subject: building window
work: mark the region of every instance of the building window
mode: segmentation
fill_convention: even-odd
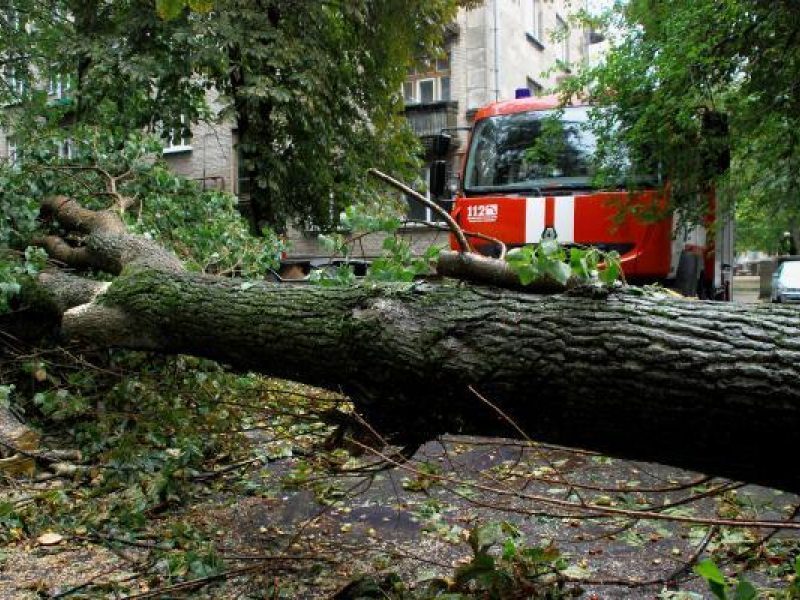
[[[427,79],[418,81],[419,89],[419,101],[424,104],[433,103],[435,98],[435,87],[436,79]]]
[[[403,85],[403,96],[404,100],[407,105],[418,104],[428,104],[443,101],[451,101],[451,81],[449,76],[441,76],[443,77],[429,78],[406,82]]]
[[[406,104],[428,104],[443,101],[450,101],[452,97],[450,72],[451,66],[451,57],[449,53],[434,60],[426,59],[419,60],[415,69],[410,72],[408,80],[402,85],[402,94]]]
[[[428,206],[424,205],[416,199],[412,197],[406,197],[409,207],[406,217],[407,221],[421,221],[430,222],[440,220],[439,216],[431,210]],[[421,170],[420,177],[422,182],[427,182],[429,175],[429,167],[426,167]],[[430,200],[430,194],[427,190],[423,195]]]
[[[526,80],[526,86],[533,96],[537,96],[542,94],[544,90],[543,86],[532,78],[528,77]]]
[[[6,141],[6,154],[8,162],[13,165],[17,162],[18,156],[18,151],[16,143],[13,138],[8,138]]]
[[[23,95],[27,87],[25,79],[21,77],[15,69],[5,69],[4,76],[7,89],[12,92],[15,96],[19,96]]]
[[[73,158],[75,154],[74,144],[71,138],[68,138],[58,143],[57,153],[59,158],[65,160],[69,160]]]
[[[59,74],[50,78],[48,81],[47,92],[49,97],[56,99],[60,99],[64,98],[71,88],[71,82],[68,76]]]
[[[543,12],[541,2],[541,0],[531,0],[531,7],[530,30],[531,35],[537,39],[540,43],[543,39]]]
[[[406,220],[413,222],[417,221],[434,222],[441,222],[442,218],[439,214],[429,207],[423,204],[413,197],[406,196],[406,200],[408,204],[408,211],[406,214]],[[420,183],[426,187],[429,180],[430,166],[428,165],[421,170],[420,175]],[[422,195],[428,199],[432,200],[446,210],[449,210],[449,205],[446,200],[444,202],[431,198],[430,191],[426,190]],[[446,173],[447,180],[448,182],[452,175],[451,166],[448,162]],[[449,192],[446,185],[445,194],[445,199]],[[412,186],[419,191],[419,185]]]
[[[560,59],[564,64],[564,68],[568,68],[570,62],[569,41],[570,34],[568,25],[564,19],[557,15],[556,17],[557,21],[557,39],[560,40],[561,46],[561,54]]]
[[[451,101],[451,95],[450,76],[440,77],[440,96],[442,101]]]
[[[182,125],[180,127],[169,130],[164,138],[163,154],[171,154],[183,152],[187,152],[192,150],[191,139],[191,133],[186,123],[185,117],[181,115],[180,121]]]
[[[412,81],[408,81],[403,83],[403,97],[406,104],[411,104],[416,102],[415,87],[415,83]]]

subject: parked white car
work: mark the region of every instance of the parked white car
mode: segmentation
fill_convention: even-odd
[[[791,260],[780,263],[777,267],[772,277],[772,287],[771,298],[772,302],[800,302],[800,260]]]

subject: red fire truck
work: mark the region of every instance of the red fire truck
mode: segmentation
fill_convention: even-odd
[[[503,241],[509,248],[538,243],[543,239],[555,239],[563,245],[585,245],[619,252],[626,279],[634,283],[660,282],[687,295],[730,300],[733,257],[733,223],[730,217],[710,214],[704,225],[689,229],[681,228],[676,215],[652,219],[666,204],[667,186],[660,185],[655,177],[641,178],[632,192],[621,185],[600,190],[593,185],[593,169],[596,138],[588,126],[590,107],[578,105],[561,107],[557,97],[524,97],[492,104],[476,112],[459,184],[451,214],[464,230],[483,234]],[[558,149],[548,157],[542,157],[536,146],[552,128],[552,120],[558,121]],[[432,166],[430,186],[433,193],[443,188],[443,166],[440,161]],[[496,245],[478,238],[471,238],[474,248],[487,255],[496,251]],[[714,212],[719,211],[713,198],[710,203]]]

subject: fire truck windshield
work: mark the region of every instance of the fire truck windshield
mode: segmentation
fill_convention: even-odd
[[[466,167],[464,187],[466,193],[537,191],[548,188],[590,188],[595,171],[593,160],[596,148],[596,139],[589,125],[588,107],[567,107],[559,110],[529,112],[491,117],[480,121],[474,129]]]

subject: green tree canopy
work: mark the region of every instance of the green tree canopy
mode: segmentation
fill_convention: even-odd
[[[71,102],[54,118],[128,131],[141,128],[172,134],[201,119],[212,118],[208,99],[237,127],[241,174],[250,184],[249,191],[258,222],[280,229],[291,219],[328,226],[345,205],[374,198],[374,186],[365,179],[366,168],[374,166],[408,176],[416,171],[416,141],[401,116],[400,86],[412,61],[424,54],[436,54],[446,24],[452,20],[459,3],[455,0],[353,0],[341,1],[295,0],[221,0],[211,3],[199,2],[126,0],[119,2],[60,0],[13,0],[1,11],[5,24],[0,42],[5,69],[1,100],[25,107],[24,116],[41,115],[48,98],[34,86],[60,76],[71,83]],[[52,101],[46,114],[53,116]]]
[[[593,103],[609,107],[600,119],[602,155],[611,171],[630,170],[630,165],[657,165],[672,187],[674,203],[696,218],[705,211],[703,190],[714,181],[719,191],[742,207],[739,230],[748,244],[760,245],[787,229],[800,237],[800,171],[797,167],[799,153],[800,97],[796,91],[800,77],[800,15],[794,2],[757,0],[632,0],[618,3],[604,17],[609,35],[617,40],[603,65],[585,69],[564,87],[568,93],[586,92]],[[724,136],[719,135],[720,112],[729,124],[732,167],[724,178],[714,169],[724,155]],[[771,227],[762,226],[765,216],[771,221]]]

